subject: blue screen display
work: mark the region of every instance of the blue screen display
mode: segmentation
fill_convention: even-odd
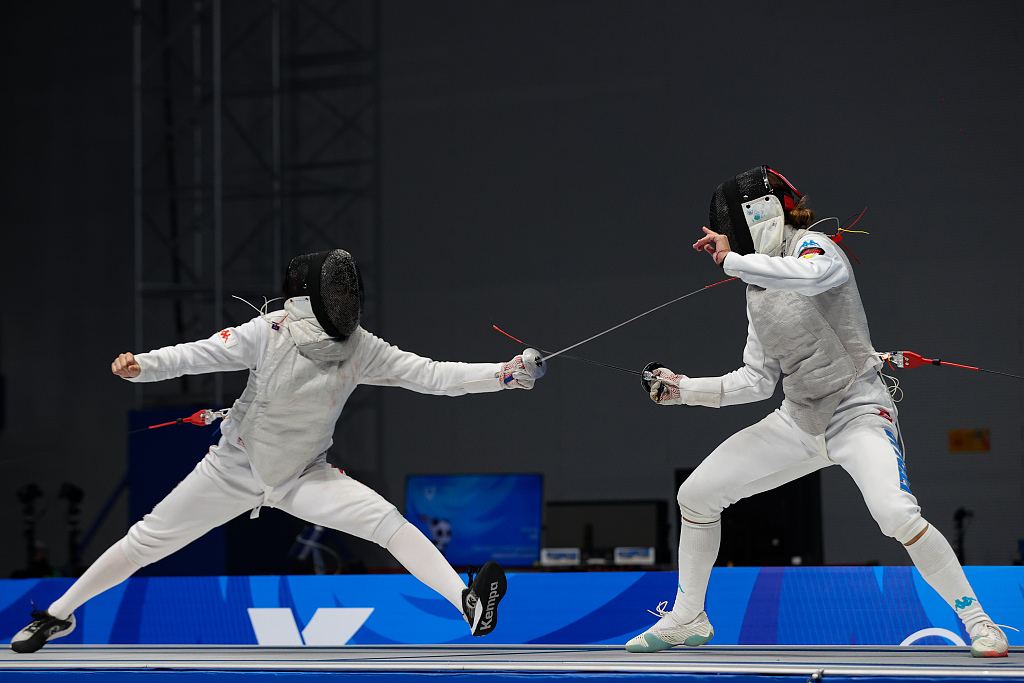
[[[509,474],[505,475],[409,475],[406,482],[405,506],[406,518],[418,527],[441,551],[452,565],[481,565],[490,559],[507,566],[531,566],[539,562],[542,503],[542,474]]]

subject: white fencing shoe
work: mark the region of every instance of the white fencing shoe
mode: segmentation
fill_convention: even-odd
[[[658,616],[662,616],[660,620],[646,631],[628,641],[625,647],[628,652],[658,652],[679,645],[684,645],[694,647],[705,644],[714,636],[714,630],[705,612],[701,611],[699,615],[687,624],[680,624],[672,613],[664,611],[667,601],[658,605],[657,612],[651,612]]]
[[[975,657],[1006,657],[1008,650],[1008,641],[1005,634],[1000,627],[992,622],[986,620],[975,625],[971,632],[971,655]]]

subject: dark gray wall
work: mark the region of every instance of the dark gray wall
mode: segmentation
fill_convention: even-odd
[[[762,3],[625,2],[386,2],[383,10],[384,337],[404,348],[439,359],[505,360],[522,348],[491,329],[492,323],[543,349],[558,349],[721,277],[721,270],[689,248],[705,222],[709,193],[724,177],[766,161],[789,176],[822,215],[849,216],[869,207],[859,226],[872,234],[848,236],[877,349],[914,349],[926,355],[1024,375],[1021,240],[1015,221],[1021,193],[1013,182],[1024,147],[1019,131],[1024,64],[1019,3],[890,2],[789,4],[785,13]],[[0,511],[12,522],[0,530],[0,575],[22,563],[15,489],[29,481],[38,481],[52,498],[43,536],[64,543],[56,494],[60,481],[74,481],[88,491],[83,518],[90,521],[124,469],[123,418],[132,390],[109,376],[109,360],[131,342],[130,33],[127,7],[84,8],[69,2],[61,12],[29,6],[5,32],[3,131],[5,286],[15,303],[0,323],[3,372],[8,382],[7,427],[0,434]],[[720,440],[775,408],[779,400],[721,410],[654,406],[633,376],[557,358],[535,390],[447,399],[386,390],[383,478],[372,483],[400,506],[405,473],[543,471],[549,500],[672,498],[674,469],[695,466]],[[1018,560],[1017,539],[1023,537],[1022,480],[1024,382],[962,370],[929,367],[898,372],[907,396],[900,407],[910,478],[928,519],[951,537],[953,510],[964,505],[975,513],[967,538],[968,562],[1000,564]],[[655,359],[690,375],[720,374],[738,367],[745,334],[742,287],[734,282],[688,299],[577,349],[580,356],[633,369]],[[846,474],[832,467],[822,475],[826,563],[908,562],[896,542],[881,536]],[[949,428],[990,427],[991,453],[950,454],[945,443]],[[123,511],[89,552],[92,558],[125,530]],[[352,469],[376,469],[360,455],[351,454]]]
[[[129,3],[30,3],[13,8],[2,28],[3,95],[0,110],[0,165],[2,176],[3,289],[7,297],[7,313],[0,322],[0,370],[6,379],[6,426],[0,433],[0,515],[8,522],[0,526],[0,577],[24,565],[20,506],[14,492],[29,482],[37,482],[47,497],[39,531],[58,567],[66,561],[65,504],[56,498],[62,482],[72,482],[86,491],[82,521],[89,526],[125,471],[125,411],[133,404],[132,388],[110,375],[109,365],[116,353],[131,349],[133,291],[131,149],[131,50]],[[121,502],[90,548],[90,561],[126,531],[127,507]]]
[[[689,250],[706,218],[709,193],[724,177],[767,161],[788,175],[822,214],[846,217],[869,207],[859,226],[872,234],[847,238],[863,265],[856,268],[878,349],[906,348],[1021,374],[1020,232],[1000,229],[998,244],[983,235],[1014,224],[1015,202],[996,200],[1022,150],[1018,123],[1022,69],[1019,5],[1006,3],[980,8],[959,3],[797,3],[784,12],[764,3],[410,3],[386,4],[384,83],[386,334],[394,343],[439,358],[498,359],[520,348],[492,330],[491,323],[543,348],[558,349],[723,276],[710,260]],[[641,392],[635,377],[556,358],[535,392],[442,400],[395,392],[387,393],[389,491],[397,497],[405,470],[544,471],[549,500],[673,497],[673,469],[693,466],[731,431],[761,418],[779,401],[723,410],[655,407]],[[1016,558],[1021,531],[1022,382],[951,369],[924,368],[900,373],[908,396],[902,404],[911,481],[929,519],[951,536],[953,510],[964,505],[976,512],[967,539],[968,561],[1004,564]],[[580,356],[636,369],[655,359],[690,375],[719,374],[738,367],[745,331],[742,287],[733,283],[701,294],[577,349]],[[824,474],[826,562],[907,562],[898,544],[881,536],[847,476],[836,467]],[[993,451],[983,455],[950,455],[945,444],[948,428],[991,427]]]

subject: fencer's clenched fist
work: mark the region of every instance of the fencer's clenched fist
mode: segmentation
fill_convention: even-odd
[[[518,355],[511,360],[505,362],[499,372],[499,379],[504,388],[515,388],[532,389],[535,383],[535,379],[528,370],[522,355]]]
[[[133,378],[138,376],[141,372],[141,367],[136,361],[132,353],[128,352],[119,355],[111,365],[111,369],[114,374],[120,377],[127,378]]]
[[[650,396],[653,401],[662,405],[678,405],[684,402],[681,396],[681,391],[679,385],[681,380],[685,379],[685,375],[675,374],[667,368],[659,367],[652,371],[652,374],[659,379],[654,380],[650,385]]]

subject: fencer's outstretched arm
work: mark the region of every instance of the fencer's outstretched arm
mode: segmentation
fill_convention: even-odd
[[[470,363],[433,360],[401,349],[367,332],[359,330],[366,337],[360,345],[356,371],[360,373],[360,383],[382,386],[397,386],[421,393],[452,396],[497,391],[506,388],[532,388],[534,380],[525,369],[520,355],[505,363]],[[505,383],[510,374],[512,379]]]
[[[850,276],[845,263],[838,253],[838,246],[828,237],[819,233],[808,233],[796,246],[793,254],[779,257],[762,254],[739,254],[731,251],[725,255],[722,265],[727,275],[738,277],[746,283],[770,289],[791,291],[808,296],[814,296],[846,282]]]
[[[269,327],[261,318],[255,318],[242,325],[226,328],[207,339],[160,348],[149,352],[134,355],[134,361],[138,364],[139,372],[135,375],[119,373],[115,367],[125,354],[121,355],[112,365],[112,372],[133,382],[154,382],[189,374],[194,374],[251,369],[256,369],[267,341],[266,332]]]

